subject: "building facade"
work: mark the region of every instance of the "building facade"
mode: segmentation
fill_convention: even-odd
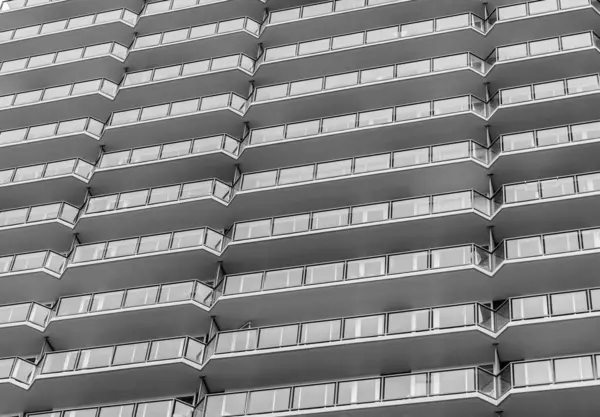
[[[600,216],[600,41],[600,7],[597,0],[451,0],[6,0],[0,14],[0,417],[61,417],[416,416],[447,417],[596,416],[600,407]]]

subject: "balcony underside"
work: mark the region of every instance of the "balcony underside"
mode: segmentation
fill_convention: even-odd
[[[507,398],[500,404],[500,408],[508,415],[541,415],[549,417],[559,417],[567,415],[575,415],[583,417],[592,417],[597,415],[597,411],[600,406],[599,385],[590,385],[586,386],[578,381],[571,384],[556,384],[552,386],[541,386],[538,391],[533,391],[534,387],[527,390],[522,390],[519,393],[511,392]],[[592,384],[597,383],[597,381],[590,383]]]
[[[136,50],[131,50],[126,59],[126,65],[130,72],[145,69],[211,58],[233,54],[242,53],[252,57],[256,56],[258,38],[247,31],[238,31],[193,40]]]
[[[445,73],[431,74],[412,79],[398,80],[362,85],[358,87],[350,87],[341,90],[287,98],[265,102],[252,103],[243,118],[253,127],[267,126],[317,118],[322,118],[343,114],[414,103],[426,100],[470,94],[480,97],[485,96],[485,89],[481,75],[469,69],[462,69]]]
[[[571,124],[593,120],[598,117],[597,109],[600,104],[600,92],[592,92],[588,94],[558,97],[540,101],[528,102],[499,108],[490,116],[490,132],[492,137],[507,133]]]
[[[251,145],[245,148],[239,159],[241,172],[249,172],[353,157],[381,152],[388,152],[470,139],[485,144],[485,120],[472,113],[463,113],[434,119],[410,120],[405,123],[385,125],[375,125],[370,128],[348,131],[343,131],[306,138],[287,140],[260,145]]]
[[[467,0],[454,1],[450,3],[436,2],[429,0],[413,0],[384,3],[375,7],[364,7],[317,17],[300,19],[277,24],[267,25],[261,36],[261,41],[268,47],[357,32],[375,28],[408,23],[467,12],[481,13],[483,9],[479,1]],[[283,4],[289,7],[311,4],[316,2],[279,0],[272,6],[276,9],[285,8]]]
[[[15,254],[49,249],[60,253],[68,251],[73,241],[73,230],[67,225],[55,219],[42,222],[23,225],[18,225],[11,228],[0,229],[0,255]]]
[[[116,21],[110,23],[94,25],[87,27],[36,36],[8,42],[0,45],[0,55],[4,61],[44,54],[51,52],[65,50],[93,45],[113,41],[125,45],[130,45],[134,38],[134,28],[120,21]],[[69,1],[68,4],[73,4],[73,1]]]
[[[177,101],[223,93],[225,91],[231,91],[245,97],[249,94],[251,74],[238,69],[234,69],[211,73],[206,73],[195,76],[180,78],[131,87],[124,87],[120,89],[115,101],[114,109],[125,109],[153,105],[158,101],[165,102]]]
[[[367,256],[374,256],[389,252],[414,250],[422,248],[478,242],[483,242],[487,239],[486,220],[473,212],[443,213],[438,217],[433,217],[367,224],[357,227],[334,229],[260,240],[235,242],[229,244],[222,256],[225,270],[229,273],[233,273],[282,267],[290,265],[314,263]]]
[[[47,297],[54,300],[60,296],[94,292],[171,282],[177,282],[188,279],[199,279],[204,280],[211,279],[215,276],[217,268],[217,256],[203,249],[192,249],[187,251],[171,252],[164,254],[143,256],[92,263],[72,264],[66,269],[61,278],[60,288],[56,290],[56,297]]]
[[[392,311],[478,301],[504,300],[510,297],[572,290],[597,286],[595,271],[600,253],[544,259],[532,259],[521,262],[505,264],[491,277],[472,267],[458,267],[436,271],[430,270],[397,276],[375,277],[341,283],[336,282],[261,293],[227,296],[220,298],[211,311],[222,328],[237,328],[249,320],[256,326],[316,320],[331,317],[344,317]],[[319,309],[307,309],[306,305],[318,305]]]
[[[587,142],[569,143],[562,145],[539,148],[529,151],[525,149],[521,152],[507,153],[495,160],[490,169],[495,186],[498,187],[504,184],[513,182],[534,180],[556,176],[570,175],[600,170],[600,162],[596,156],[600,145],[599,141],[595,140]],[[578,161],[574,165],[572,161]]]
[[[192,156],[188,158],[160,160],[156,163],[136,164],[120,168],[101,170],[95,172],[90,182],[94,194],[98,195],[125,190],[133,190],[159,186],[167,184],[174,184],[202,179],[215,177],[227,182],[232,182],[235,167],[236,159],[223,152],[216,152],[208,154]]]
[[[4,75],[0,75],[0,94],[4,95],[9,94],[45,88],[49,86],[61,85],[65,84],[93,79],[105,78],[113,82],[118,84],[123,76],[124,70],[123,62],[112,56],[106,55],[98,58],[81,60],[63,64],[26,70]]]
[[[83,203],[86,191],[87,184],[82,180],[70,175],[54,179],[36,180],[24,183],[18,183],[0,188],[0,193],[3,197],[0,200],[0,210],[6,210],[18,207],[23,207],[27,205],[35,205],[60,201],[64,201],[79,207]]]
[[[574,197],[565,197],[551,201],[541,201],[531,204],[524,203],[518,206],[507,206],[501,209],[494,217],[492,221],[494,234],[494,238],[498,241],[507,238],[518,236],[524,236],[539,233],[547,233],[597,226],[598,222],[598,211],[600,207],[600,195],[584,195]]]
[[[557,317],[550,319],[543,319],[535,323],[522,322],[513,324],[504,330],[499,339],[499,353],[502,361],[514,361],[535,358],[555,357],[565,355],[585,354],[600,350],[600,341],[597,337],[600,326],[600,316],[586,317],[580,317],[573,315],[561,320]]]
[[[88,315],[63,318],[54,318],[49,324],[45,333],[56,350],[73,349],[158,339],[190,335],[195,336],[207,334],[210,324],[210,313],[198,305],[189,301],[174,305],[141,306],[137,309],[116,310]]]
[[[0,110],[0,126],[2,126],[2,130],[9,130],[15,128],[19,128],[65,120],[90,117],[100,120],[106,120],[110,115],[112,110],[113,100],[99,92],[94,92],[85,95],[77,96],[46,102],[42,101],[29,105],[10,107]],[[63,155],[58,159],[64,159]]]
[[[197,389],[197,385],[199,372],[190,366],[183,363],[173,363],[160,365],[142,365],[141,367],[118,370],[98,371],[91,373],[84,373],[68,376],[58,376],[50,378],[37,379],[28,391],[8,383],[2,384],[0,390],[3,400],[0,404],[0,412],[5,413],[23,412],[48,409],[72,408],[104,403],[115,403],[140,399],[175,396],[185,393],[192,393]]]
[[[145,0],[104,0],[100,2],[93,0],[71,0],[67,1],[50,2],[36,7],[27,7],[8,12],[4,12],[0,13],[0,26],[5,30],[23,27],[60,20],[72,17],[87,15],[105,11],[114,10],[120,8],[126,8],[137,14],[141,9]]]
[[[228,109],[216,110],[170,118],[153,120],[125,125],[109,127],[103,132],[102,141],[108,151],[120,150],[153,145],[162,143],[220,134],[227,134],[237,137],[241,136],[243,129],[242,117],[237,113]]]
[[[0,329],[0,354],[2,357],[21,356],[21,357],[34,356],[38,355],[42,348],[44,342],[42,332],[28,325],[21,323],[8,327]]]
[[[262,22],[265,4],[258,0],[225,0],[223,1],[214,1],[212,3],[194,7],[190,7],[152,15],[145,15],[140,18],[136,26],[136,30],[142,35],[170,30],[174,29],[173,22],[177,22],[177,27],[181,27],[192,26],[226,20],[238,17],[249,17],[258,22]]]
[[[60,284],[57,278],[41,270],[36,270],[32,271],[25,271],[20,274],[0,277],[0,304],[9,304],[30,301],[48,302],[55,301],[58,297],[60,293]]]
[[[600,53],[594,48],[544,56],[530,57],[515,61],[508,61],[496,63],[483,81],[489,82],[490,93],[495,94],[500,88],[509,88],[526,84],[547,82],[565,78],[574,77],[597,72],[600,65]]]
[[[82,132],[49,139],[43,139],[36,141],[25,141],[2,147],[0,153],[0,167],[17,167],[77,157],[90,161],[96,161],[100,152],[100,144],[98,140],[87,134],[83,133]]]
[[[421,334],[413,333],[385,340],[377,338],[301,346],[227,355],[214,355],[201,371],[212,391],[245,389],[255,387],[308,383],[316,381],[358,378],[367,375],[383,375],[449,366],[471,366],[475,363],[487,363],[493,355],[493,340],[481,332],[473,329],[458,329],[454,332],[433,334],[425,332]]]

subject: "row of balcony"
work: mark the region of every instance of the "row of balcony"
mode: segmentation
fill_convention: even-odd
[[[568,167],[561,163],[566,151],[578,160],[578,169],[597,169],[591,150],[598,137],[598,121],[504,135],[496,139],[488,149],[472,141],[466,141],[310,164],[241,175],[232,187],[238,197],[262,188],[261,196],[272,190],[281,195],[287,189],[295,193],[302,192],[302,186],[307,187],[314,193],[314,187],[325,187],[319,198],[337,198],[336,202],[352,202],[345,193],[351,189],[332,187],[340,181],[355,181],[370,180],[374,174],[384,190],[390,191],[385,178],[392,175],[390,186],[397,186],[396,176],[404,179],[401,183],[409,184],[401,192],[406,195],[441,192],[466,186],[481,191],[489,189],[483,174],[487,170],[494,175],[494,183],[505,184],[518,179],[531,179],[545,175],[567,173]],[[100,195],[116,191],[115,186],[118,177],[119,189],[134,189],[202,178],[216,173],[217,177],[231,179],[234,172],[234,165],[239,161],[245,166],[245,157],[255,146],[250,143],[241,143],[226,135],[216,136],[102,154],[96,166],[77,158],[31,165],[21,166],[0,171],[0,184],[3,194],[2,209],[59,200],[80,206],[87,186]],[[91,155],[101,138],[102,125],[94,119],[79,119],[0,133],[0,141],[4,143],[5,158],[0,158],[6,164],[32,155],[38,145],[48,150],[80,150],[87,149]],[[468,175],[445,176],[449,181],[441,182],[436,168],[447,170],[453,167],[463,170],[466,161],[471,168]],[[233,190],[221,182],[215,180],[220,200],[227,201]],[[363,200],[354,195],[354,202]],[[175,190],[166,186],[163,191]]]
[[[460,411],[476,416],[485,415],[499,405],[504,410],[521,410],[535,406],[539,410],[539,397],[544,394],[543,408],[549,411],[565,400],[572,408],[573,393],[577,392],[592,404],[598,383],[598,354],[510,362],[501,370],[492,373],[490,366],[441,369],[424,372],[395,373],[358,379],[345,379],[302,385],[285,386],[267,389],[210,394],[204,397],[196,408],[194,415],[216,417],[286,412],[301,414],[311,410],[332,413],[346,413],[354,409],[385,415],[398,411],[395,407],[406,407],[410,410],[430,413],[441,408],[454,415]],[[183,388],[188,393],[194,388],[194,378],[201,374],[204,345],[192,338],[176,338],[82,350],[46,353],[41,364],[37,366],[18,358],[3,359],[0,363],[1,378],[7,382],[1,390],[7,394],[8,401],[2,404],[2,411],[13,410],[15,406],[24,405],[28,409],[74,407],[82,405],[79,396],[94,391],[97,403],[108,400],[124,401],[123,394],[106,388],[105,384],[97,385],[101,381],[123,387],[135,378],[149,379],[155,384],[133,384],[128,401],[153,393],[169,384],[173,386],[166,395],[173,395],[174,388]],[[158,406],[156,410],[169,411],[175,404],[171,402]],[[96,415],[98,408],[88,408],[88,415]],[[53,416],[61,412],[27,414]],[[52,395],[60,381],[61,387],[56,395]],[[66,387],[72,395],[68,399]],[[554,417],[561,414],[548,413]]]
[[[491,224],[498,239],[508,238],[517,234],[540,232],[549,218],[556,218],[551,229],[558,230],[573,227],[588,227],[595,224],[592,207],[600,194],[600,172],[553,178],[504,185],[490,196],[471,190],[385,201],[373,202],[373,194],[363,195],[361,199],[369,203],[326,210],[326,205],[335,206],[341,200],[355,200],[355,193],[342,190],[330,195],[326,190],[339,188],[339,180],[359,173],[364,181],[372,181],[398,168],[393,162],[404,161],[395,154],[382,154],[368,157],[244,175],[234,188],[218,180],[206,180],[90,197],[81,209],[67,203],[52,203],[0,211],[0,233],[6,244],[0,244],[0,254],[50,248],[60,251],[68,251],[74,231],[78,236],[78,242],[91,242],[187,229],[203,225],[226,231],[223,238],[214,238],[211,247],[223,252],[228,246],[251,241],[257,246],[265,245],[266,241],[287,238],[310,241],[314,234],[347,234],[359,229],[366,233],[384,226],[391,232],[413,233],[422,228],[425,222],[458,231],[469,224]],[[430,246],[433,238],[437,244],[461,243],[451,239],[436,237],[435,231],[414,239],[412,248],[419,245]],[[310,186],[295,190],[293,184],[314,183],[321,179],[317,189],[326,195],[321,199]],[[395,188],[393,178],[381,183],[381,193],[392,193]],[[43,171],[45,164],[30,172],[8,171],[8,175],[32,175]],[[70,176],[76,160],[64,161],[65,172]],[[266,219],[253,220],[266,212],[276,215]],[[574,216],[560,217],[561,210],[569,210]],[[475,241],[482,241],[480,233],[468,235]],[[287,193],[296,195],[296,201],[281,197]],[[293,213],[302,209],[320,210],[306,213]],[[276,192],[277,187],[289,187],[286,192]],[[176,236],[188,234],[181,230]],[[450,226],[456,220],[458,225]]]

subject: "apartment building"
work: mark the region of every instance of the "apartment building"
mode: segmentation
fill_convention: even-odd
[[[600,216],[600,13],[599,0],[451,0],[6,0],[0,10],[0,417],[351,417],[463,417],[596,416],[600,407]]]

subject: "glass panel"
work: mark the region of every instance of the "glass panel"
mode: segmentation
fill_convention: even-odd
[[[594,379],[592,360],[591,355],[582,357],[559,359],[554,360],[555,382],[564,382],[581,381]]]
[[[393,377],[388,377],[384,379],[384,400],[399,400],[422,397],[427,396],[427,374],[416,374],[414,375],[405,375]]]
[[[356,381],[340,382],[338,388],[338,394],[337,405],[344,405],[366,403],[379,401],[381,394],[380,395],[381,380],[377,377],[376,379],[362,380]]]
[[[137,238],[125,240],[113,241],[108,243],[106,252],[105,259],[121,257],[134,255],[136,248],[138,240]]]
[[[429,330],[430,326],[430,310],[417,310],[405,312],[395,313],[388,315],[388,327],[387,332],[391,334],[406,333]]]
[[[553,380],[552,375],[552,364],[550,360],[542,361],[522,363],[517,363],[513,365],[513,373],[514,387],[522,387],[536,385],[543,385],[552,383]]]
[[[228,295],[243,293],[260,291],[262,286],[262,281],[263,273],[257,273],[255,274],[251,274],[232,276],[227,276],[226,281],[224,293]]]
[[[307,285],[324,283],[336,281],[340,281],[343,279],[344,263],[333,263],[335,264],[330,264],[310,266],[306,268],[306,275],[305,284]]]
[[[546,296],[538,296],[534,297],[527,297],[511,299],[511,320],[521,320],[526,319],[539,318],[548,316],[548,300]]]
[[[333,405],[334,399],[335,384],[331,383],[332,384],[326,384],[306,386],[294,387],[294,390],[292,407],[296,409],[304,409],[325,407]]]
[[[375,258],[352,261],[347,262],[346,279],[360,279],[369,277],[373,277],[385,275],[385,271],[386,261],[385,257],[378,257],[380,258]]]
[[[182,339],[174,339],[158,341],[151,342],[151,347],[150,354],[148,360],[151,361],[156,361],[177,358],[182,356],[185,339],[181,338]]]
[[[384,334],[384,329],[385,315],[379,315],[377,316],[362,317],[349,319],[344,319],[343,338],[349,339],[380,336]]]
[[[574,314],[588,311],[587,295],[585,291],[579,291],[577,292],[563,293],[550,295],[552,314],[555,315]]]
[[[106,367],[110,366],[111,361],[113,353],[113,347],[107,347],[105,348],[87,349],[81,351],[80,355],[78,360],[77,369],[90,369],[95,368]]]
[[[120,365],[124,365],[145,362],[149,346],[149,343],[138,343],[136,344],[125,345],[115,346],[115,352],[113,362],[113,366]]]
[[[148,305],[155,304],[157,299],[159,289],[158,285],[153,287],[149,287],[136,289],[127,290],[126,292],[124,306],[126,308]]]
[[[579,249],[579,241],[577,232],[572,232],[568,233],[564,233],[551,235],[546,235],[543,237],[545,254],[552,254],[576,251],[580,250]]]
[[[305,323],[301,325],[301,330],[300,343],[305,344],[327,342],[337,340],[339,340],[341,335],[341,320],[331,320],[333,321],[328,321],[309,323]]]
[[[428,269],[428,252],[416,252],[405,254],[393,255],[389,257],[388,274],[399,274],[420,271]]]
[[[507,258],[509,259],[529,257],[542,255],[541,237],[533,237],[531,238],[526,238],[511,240],[506,241],[507,251]]]
[[[312,230],[316,230],[330,228],[339,227],[348,225],[348,219],[349,209],[342,209],[338,210],[335,210],[324,212],[313,213],[312,220]]]
[[[296,268],[294,269],[279,270],[273,271],[268,271],[265,276],[263,287],[264,290],[271,290],[283,288],[302,286],[303,268]]]
[[[115,291],[115,292],[96,294],[93,297],[92,303],[90,311],[92,312],[112,310],[120,308],[122,304],[125,291]]]
[[[168,249],[171,238],[171,234],[165,234],[161,235],[157,235],[142,237],[140,241],[139,247],[137,253],[141,254],[161,251],[165,251]]]
[[[249,414],[255,414],[268,413],[288,410],[291,392],[291,388],[282,388],[284,389],[279,389],[264,391],[258,391],[250,392],[246,413]],[[219,415],[232,415],[223,413]]]
[[[286,326],[282,326],[278,327],[266,328],[260,330],[258,346],[259,349],[263,349],[296,345],[298,342],[298,337],[299,325],[290,325]]]

